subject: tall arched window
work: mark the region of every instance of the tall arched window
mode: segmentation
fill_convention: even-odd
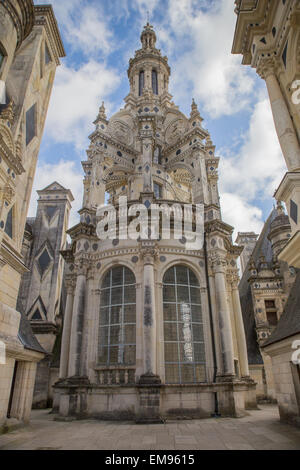
[[[154,94],[158,95],[158,79],[157,72],[156,70],[152,70],[152,89]]]
[[[205,371],[205,351],[203,327],[202,313],[199,283],[193,271],[182,265],[178,265],[169,269],[165,274],[163,280],[163,308],[164,330],[165,374],[166,383],[194,383],[205,382],[206,378]]]
[[[102,281],[101,289],[99,337],[98,360],[99,365],[113,366],[120,365],[134,365],[136,360],[136,295],[135,276],[127,267],[119,266],[109,270]]]
[[[139,96],[142,96],[143,92],[144,84],[144,71],[140,71],[139,76]]]

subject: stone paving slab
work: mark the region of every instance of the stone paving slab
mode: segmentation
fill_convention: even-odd
[[[117,423],[113,422],[89,420],[68,422],[54,421],[55,415],[49,414],[49,410],[36,410],[32,412],[32,419],[30,425],[0,436],[0,450],[126,450],[288,450],[300,450],[300,428],[280,422],[277,407],[273,405],[264,405],[258,410],[251,411],[248,416],[241,418],[215,418],[200,420],[172,421],[159,425],[139,425],[129,422]]]

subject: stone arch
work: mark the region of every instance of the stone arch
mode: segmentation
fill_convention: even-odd
[[[207,284],[205,274],[204,268],[200,268],[200,265],[197,265],[197,261],[196,261],[182,257],[178,258],[179,259],[169,261],[158,274],[159,276],[158,282],[163,284],[163,280],[166,273],[169,269],[177,265],[183,265],[192,270],[198,280],[200,288],[207,288]]]
[[[200,282],[195,270],[191,268],[190,264],[177,262],[170,267],[164,272],[163,281],[163,324],[164,332],[163,336],[164,348],[165,382],[172,384],[202,383],[207,381],[207,341],[204,326],[203,303]],[[169,273],[168,280],[164,277]]]
[[[133,270],[121,263],[116,263],[112,266],[106,266],[100,282],[100,304],[97,329],[98,329],[97,342],[97,363],[105,367],[130,366],[135,366],[136,362],[136,277]],[[130,272],[130,277],[126,279],[126,272]],[[114,277],[114,270],[118,270]]]

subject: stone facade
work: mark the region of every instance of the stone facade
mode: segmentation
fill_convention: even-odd
[[[276,394],[271,361],[261,348],[263,344],[276,328],[283,311],[296,277],[296,269],[290,269],[286,263],[279,261],[277,256],[280,251],[289,241],[291,229],[288,216],[284,212],[282,205],[278,204],[277,208],[273,210],[265,224],[260,236],[255,246],[242,277],[239,288],[244,322],[246,332],[250,370],[250,375],[257,383],[256,393],[259,400],[276,400]]]
[[[299,274],[296,269],[300,267],[299,183],[300,179],[300,116],[299,83],[300,67],[299,57],[300,47],[300,3],[296,0],[271,1],[267,0],[236,0],[237,21],[232,52],[243,55],[243,64],[252,66],[266,82],[276,130],[288,170],[275,194],[277,201],[285,201],[290,221],[284,221],[284,214],[271,228],[272,248],[275,256],[274,275],[272,280],[270,270],[263,266],[262,274],[258,273],[254,264],[250,267],[254,280],[254,288],[257,284],[257,302],[261,302],[271,284],[278,282],[278,288],[274,292],[274,298],[278,296],[273,309],[269,299],[269,313],[274,320],[274,310],[279,318],[277,327],[271,329],[266,320],[266,309],[259,308],[255,314],[256,328],[263,356],[268,355],[268,361],[272,366],[272,387],[278,401],[281,419],[299,423],[299,364],[291,364],[293,340],[299,337],[300,327],[299,306]]]
[[[201,126],[203,120],[193,100],[190,117],[186,117],[172,101],[168,90],[170,70],[167,60],[156,47],[156,33],[148,23],[141,34],[142,46],[130,61],[128,72],[130,92],[125,99],[125,107],[107,120],[104,104],[100,107],[83,167],[85,173],[83,206],[80,212],[80,223],[68,231],[72,241],[71,248],[62,252],[66,263],[66,282],[67,292],[60,366],[60,378],[55,387],[54,407],[62,418],[91,416],[118,419],[127,417],[139,421],[160,421],[163,415],[200,417],[219,412],[223,415],[240,415],[247,407],[256,406],[254,382],[250,380],[245,338],[238,289],[238,272],[236,261],[242,250],[232,244],[232,227],[222,221],[218,189],[218,159],[208,131]],[[168,208],[177,202],[177,212],[171,214],[171,238],[163,237],[161,228],[150,227],[152,235],[157,229],[157,237],[148,238],[150,233],[143,224],[137,240],[125,237],[122,228],[128,210],[130,222],[137,215],[135,206],[139,202],[140,211],[147,211],[151,203],[164,204]],[[177,240],[173,235],[183,228],[177,224],[177,215],[186,207],[195,223],[196,204],[204,204],[205,242],[202,248],[190,248],[184,235]],[[98,206],[105,204],[106,196],[117,213],[116,220],[119,234],[100,242],[96,232]],[[119,200],[119,196],[128,197],[124,207]]]
[[[42,190],[38,191],[39,197],[36,218],[27,219],[22,253],[25,264],[29,271],[22,276],[18,300],[17,309],[26,315],[39,342],[44,349],[48,353],[44,360],[38,364],[33,403],[33,407],[50,407],[52,399],[52,385],[58,378],[58,370],[57,365],[52,363],[54,350],[60,338],[60,333],[62,322],[62,311],[61,298],[63,282],[64,261],[59,252],[66,249],[66,233],[68,226],[70,209],[73,198],[72,193],[56,182]]]
[[[0,162],[0,340],[5,343],[7,360],[5,364],[0,365],[0,375],[6,378],[5,392],[1,394],[0,427],[5,422],[7,415],[28,420],[31,403],[36,363],[43,357],[43,350],[33,336],[30,329],[16,308],[17,298],[21,277],[26,271],[21,251],[25,225],[39,149],[56,69],[60,57],[64,56],[64,51],[51,5],[34,7],[32,0],[10,0],[0,3],[0,151],[1,155]]]
[[[244,248],[240,256],[240,273],[241,277],[245,271],[246,267],[255,247],[258,237],[258,235],[253,232],[239,232],[237,237],[235,243],[240,246]]]
[[[292,238],[279,255],[279,259],[285,261],[290,265],[300,268],[300,222],[299,215],[300,193],[299,189],[300,173],[300,114],[299,83],[300,67],[299,61],[300,45],[300,3],[296,0],[277,1],[263,0],[236,0],[237,22],[232,51],[235,54],[243,54],[243,64],[252,66],[266,82],[276,130],[288,170],[275,194],[276,200],[285,202],[290,219]]]

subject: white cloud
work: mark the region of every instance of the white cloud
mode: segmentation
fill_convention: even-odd
[[[69,225],[70,227],[78,223],[78,216],[77,211],[81,208],[82,202],[83,180],[82,174],[76,167],[76,162],[61,160],[54,164],[46,163],[42,163],[38,164],[34,181],[28,217],[35,217],[36,213],[38,196],[36,191],[43,189],[55,181],[62,185],[65,189],[70,189],[75,199],[72,205],[72,212],[71,210]]]
[[[47,3],[52,5],[59,24],[59,29],[64,32],[65,40],[77,50],[81,50],[85,55],[90,56],[94,53],[105,56],[111,52],[114,47],[113,34],[109,27],[109,17],[103,13],[103,8],[99,2],[94,3],[81,0],[43,0],[37,3]]]
[[[52,96],[50,103],[46,126],[46,132],[54,141],[59,142],[73,143],[77,148],[81,149],[85,148],[88,135],[93,128],[92,122],[95,120],[101,101],[105,99],[116,87],[119,84],[120,78],[116,72],[93,60],[81,66],[78,70],[64,65],[58,69]]]
[[[254,108],[250,121],[249,130],[243,137],[243,142],[238,155],[223,157],[220,162],[220,186],[221,202],[223,210],[223,217],[225,221],[233,225],[237,231],[257,231],[262,225],[262,211],[258,208],[258,204],[271,198],[279,184],[285,172],[285,165],[275,129],[269,101],[266,96],[261,96]]]
[[[236,19],[232,3],[227,0],[222,0],[204,3],[191,0],[173,0],[169,2],[168,18],[169,24],[163,24],[164,33],[162,37],[171,55],[175,58],[172,65],[173,72],[172,87],[175,97],[183,99],[192,92],[195,98],[201,101],[204,106],[203,111],[215,118],[225,115],[231,115],[248,106],[255,81],[253,71],[240,66],[241,57],[231,55],[231,49]],[[207,9],[203,10],[206,5]]]

